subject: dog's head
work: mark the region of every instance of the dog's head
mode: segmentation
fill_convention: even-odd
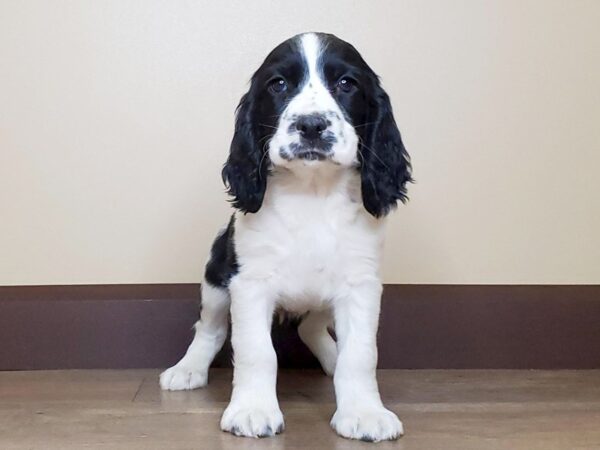
[[[252,78],[250,89],[242,98],[237,110],[235,131],[228,159],[223,170],[223,178],[233,199],[234,206],[244,212],[257,212],[261,206],[266,188],[269,171],[272,166],[283,166],[290,169],[321,164],[333,164],[360,171],[363,204],[367,211],[376,217],[384,216],[400,201],[406,201],[406,183],[411,181],[411,166],[392,113],[389,97],[382,88],[377,76],[353,46],[330,34],[306,33],[283,42],[270,53]]]

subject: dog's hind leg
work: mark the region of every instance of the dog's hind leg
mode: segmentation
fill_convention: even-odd
[[[334,375],[337,357],[337,344],[329,333],[328,329],[332,324],[332,317],[330,311],[312,311],[303,319],[298,328],[298,333],[301,339],[317,358],[326,374],[330,376]]]
[[[204,281],[202,285],[202,304],[201,317],[195,325],[195,336],[182,359],[175,365],[163,372],[160,376],[160,385],[163,390],[188,390],[206,386],[208,379],[208,369],[217,352],[221,349],[226,338],[228,329],[228,318],[230,301],[227,289],[215,287]]]
[[[202,306],[200,319],[195,326],[195,336],[186,353],[176,365],[163,372],[160,376],[160,385],[163,390],[183,390],[201,387],[207,384],[209,366],[217,353],[222,347],[227,335],[229,321],[230,299],[228,284],[231,279],[237,272],[237,260],[233,245],[234,226],[235,220],[233,215],[228,226],[219,233],[212,246],[209,260],[206,266],[204,281],[201,290],[201,296]]]

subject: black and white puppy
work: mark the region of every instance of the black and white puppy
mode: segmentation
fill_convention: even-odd
[[[384,231],[384,216],[406,197],[406,183],[411,181],[411,167],[386,94],[378,78],[353,46],[330,34],[308,33],[291,38],[274,49],[253,76],[249,91],[242,98],[237,111],[235,133],[222,175],[237,212],[214,242],[202,286],[202,309],[195,336],[183,359],[160,375],[161,388],[169,390],[193,389],[206,385],[209,365],[225,340],[231,313],[234,360],[233,393],[221,420],[221,429],[241,436],[262,437],[282,432],[285,423],[276,394],[277,361],[270,334],[274,312],[281,309],[304,317],[298,334],[320,361],[325,372],[334,376],[337,409],[330,424],[343,437],[373,441],[396,439],[404,432],[398,417],[382,405],[376,379],[377,348],[376,342],[382,285],[379,271]],[[337,341],[327,331],[333,327]]]

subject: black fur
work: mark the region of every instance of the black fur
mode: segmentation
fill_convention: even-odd
[[[260,208],[264,197],[269,160],[266,150],[260,147],[256,127],[252,118],[253,105],[250,99],[251,94],[249,93],[242,97],[236,113],[236,122],[234,136],[231,144],[229,157],[222,171],[223,182],[228,186],[228,194],[233,197],[232,204],[238,209],[244,212],[256,213]]]
[[[401,139],[400,133],[395,122],[389,98],[381,86],[379,78],[352,45],[332,35],[321,35],[327,42],[326,50],[323,56],[323,73],[330,83],[346,74],[355,81],[356,88],[348,93],[341,92],[333,95],[347,118],[355,127],[360,140],[359,149],[362,195],[363,203],[366,210],[375,217],[383,216],[396,206],[398,201],[405,202],[407,198],[405,184],[412,181],[410,159]]]
[[[291,95],[298,93],[305,71],[296,41],[291,39],[282,43],[272,51],[252,77],[249,91],[243,96],[237,108],[235,130],[228,159],[222,171],[222,177],[232,199],[233,206],[244,213],[256,213],[261,207],[267,184],[268,168],[270,164],[267,147],[268,141],[278,123],[278,118],[287,104],[284,97],[271,94],[268,88],[269,81],[276,77],[284,76],[291,85],[287,92]]]
[[[205,280],[213,286],[225,288],[228,286],[231,279],[238,271],[238,265],[234,245],[234,229],[235,219],[232,215],[227,228],[220,234],[217,237],[213,243],[211,250],[211,255],[205,269]]]
[[[403,144],[400,133],[394,119],[389,97],[379,85],[379,81],[375,80],[375,93],[372,97],[369,105],[368,126],[366,126],[365,136],[361,138],[360,149],[362,198],[365,209],[375,217],[380,217],[385,215],[396,206],[398,201],[404,202],[408,199],[407,195],[406,184],[413,181],[411,174],[411,166],[408,154]]]

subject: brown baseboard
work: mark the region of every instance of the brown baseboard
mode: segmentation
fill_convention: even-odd
[[[379,367],[384,368],[425,368],[600,369],[600,285],[575,286],[557,285],[387,285],[384,290],[379,338]],[[183,353],[192,336],[192,326],[198,315],[199,286],[194,284],[162,285],[0,286],[0,370],[87,368],[122,368],[165,367],[175,362]],[[291,323],[274,327],[274,339],[281,367],[317,367],[316,361],[299,340]],[[215,361],[216,366],[230,365],[230,348],[228,344]]]

